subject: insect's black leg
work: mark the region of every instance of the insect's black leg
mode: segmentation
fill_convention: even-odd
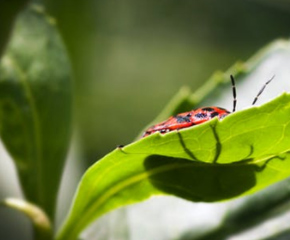
[[[235,112],[236,108],[237,101],[236,96],[236,90],[234,77],[231,75],[230,76],[232,84],[233,98],[233,111],[231,112]]]
[[[253,102],[252,105],[254,105],[258,99],[258,98],[262,93],[268,84],[274,79],[275,75],[273,75],[273,77],[265,83],[258,93]]]

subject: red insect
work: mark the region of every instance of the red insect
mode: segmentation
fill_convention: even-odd
[[[163,134],[174,130],[178,130],[200,124],[210,120],[216,117],[220,120],[230,114],[231,112],[223,108],[217,107],[202,107],[204,108],[199,108],[195,110],[192,110],[188,112],[181,113],[171,117],[167,120],[153,126],[148,129],[143,133],[142,137],[148,136],[156,132],[159,132]],[[233,76],[231,74],[230,78],[231,78],[233,93],[233,111],[235,113],[237,100],[236,99],[236,94],[235,81]],[[267,81],[258,93],[253,102],[252,105],[254,105],[258,99],[258,98],[264,90],[267,84],[269,84],[274,77]]]

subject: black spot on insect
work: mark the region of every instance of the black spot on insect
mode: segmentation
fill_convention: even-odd
[[[192,113],[189,113],[185,116],[187,117],[191,117],[192,115]]]
[[[218,109],[223,110],[229,113],[229,111],[228,110],[224,108],[218,107]]]
[[[191,122],[190,117],[188,116],[183,116],[185,117],[181,116],[177,116],[179,115],[175,116],[175,118],[177,122],[177,123],[190,122]]]
[[[219,113],[218,112],[215,112],[211,113],[210,117],[211,115],[211,118],[213,118],[219,115]]]
[[[196,118],[205,118],[208,116],[204,113],[198,113],[194,115]]]
[[[160,133],[166,133],[168,131],[166,129],[162,129],[161,128]]]
[[[202,108],[203,111],[207,111],[211,112],[215,110],[214,109],[209,107]]]

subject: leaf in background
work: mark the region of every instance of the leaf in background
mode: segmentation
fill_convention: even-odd
[[[23,191],[28,200],[43,208],[51,218],[53,218],[57,193],[62,172],[70,136],[71,114],[71,71],[68,57],[56,28],[54,19],[47,16],[40,7],[34,5],[23,12],[17,20],[14,31],[6,52],[1,61],[0,70],[0,131],[2,139],[5,145],[15,162]]]
[[[22,8],[27,4],[28,0],[20,0],[22,1],[16,0],[11,0],[9,1],[1,1],[0,4],[0,58],[2,55],[3,51],[5,47],[14,22],[15,18]]]
[[[116,149],[99,161],[88,170],[81,181],[71,212],[60,234],[58,239],[75,239],[86,226],[98,217],[107,212],[121,206],[143,200],[155,194],[172,194],[193,201],[200,201],[209,202],[223,200],[238,196],[255,192],[287,177],[290,172],[290,156],[288,152],[290,148],[290,95],[284,94],[274,100],[258,108],[253,108],[235,113],[227,117],[222,121],[215,120],[187,129],[162,135],[158,133],[135,142],[121,149]]]

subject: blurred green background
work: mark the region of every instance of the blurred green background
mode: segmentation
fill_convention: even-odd
[[[173,0],[145,1],[123,0],[125,1],[103,0],[78,1],[73,0],[46,0],[48,11],[57,18],[62,35],[70,53],[75,74],[75,109],[78,131],[86,158],[90,164],[98,159],[120,144],[126,144],[133,140],[142,128],[151,121],[162,109],[174,94],[184,85],[190,86],[192,90],[196,89],[216,70],[225,70],[237,60],[245,60],[261,47],[274,39],[282,37],[288,37],[290,32],[290,5],[285,1],[245,1],[229,0],[215,1],[211,0],[195,1],[189,0],[179,1]]]
[[[45,4],[49,13],[57,19],[59,28],[69,52],[74,70],[75,132],[78,138],[84,158],[76,159],[85,163],[87,167],[120,144],[130,143],[137,135],[142,128],[154,119],[180,87],[187,85],[193,90],[198,88],[217,70],[225,70],[238,60],[246,60],[262,47],[273,40],[282,37],[289,38],[290,28],[290,1],[284,0],[222,0],[218,1],[210,0],[185,0],[181,1],[173,0],[149,0],[143,1],[125,0],[121,1],[111,0],[88,0],[84,1],[68,0],[46,0]],[[0,218],[0,240],[1,238],[1,228],[10,231],[9,239],[29,238],[30,234],[28,221],[22,228],[13,224],[17,218],[25,219],[19,214],[6,209],[3,214],[6,218]],[[0,0],[0,8],[4,6]]]

